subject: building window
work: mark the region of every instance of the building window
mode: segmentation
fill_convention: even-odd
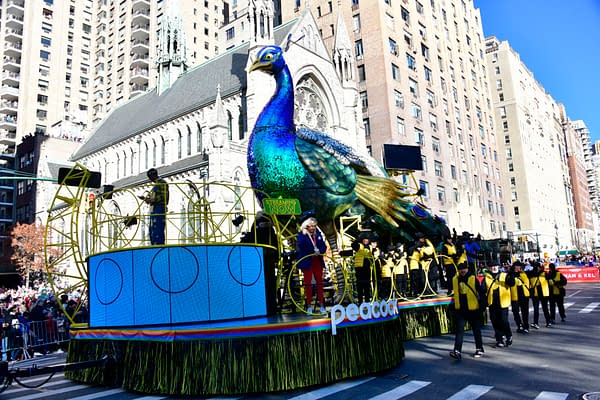
[[[439,177],[443,177],[443,166],[441,162],[436,160],[434,162],[434,168],[435,176]]]
[[[421,108],[418,104],[414,103],[412,103],[412,115],[415,119],[420,120],[422,120],[422,113]]]
[[[390,53],[394,55],[398,55],[398,47],[396,41],[391,38],[388,38],[388,44]]]
[[[40,58],[45,61],[49,61],[50,57],[50,52],[44,50],[40,50]]]
[[[415,132],[414,130],[415,136],[415,142],[420,145],[423,146],[425,143],[425,139],[423,131],[421,129],[415,128]]]
[[[411,55],[407,53],[406,56],[407,64],[408,68],[414,71],[416,70],[416,63],[415,58]]]
[[[451,178],[455,180],[457,179],[457,173],[456,166],[454,165],[450,165],[451,174]]]
[[[422,189],[423,193],[423,197],[428,198],[429,196],[429,186],[428,182],[421,180],[419,182],[419,188]]]
[[[371,135],[370,123],[369,118],[365,118],[364,120],[363,118],[363,124],[365,131],[365,136],[367,136],[367,137]]]
[[[199,123],[197,122],[196,121],[197,128],[197,132],[196,137],[197,135],[196,142],[196,151],[197,153],[201,153],[202,151],[202,144],[203,146],[202,139],[202,129]]]
[[[414,97],[419,97],[418,82],[412,79],[409,79],[409,89],[410,93],[412,93]]]
[[[177,158],[180,159],[182,158],[182,139],[183,141],[182,135],[179,129],[177,129],[178,134],[177,139]]]
[[[445,203],[446,198],[445,189],[443,186],[437,186],[436,190],[437,196],[438,201],[441,203]]]
[[[360,40],[355,41],[355,49],[356,57],[359,58],[363,56],[364,55],[364,51],[362,39],[358,39]]]
[[[403,136],[405,135],[405,125],[404,121],[401,117],[397,117],[396,119],[397,131],[398,135]]]
[[[364,112],[367,108],[368,110],[368,99],[367,92],[365,91],[361,92],[360,91],[360,95],[361,105]]]
[[[437,154],[440,154],[441,150],[440,142],[439,138],[436,137],[432,137],[432,147],[433,151]]]
[[[226,39],[228,40],[232,40],[235,36],[235,32],[234,27],[232,27],[226,30]]]
[[[404,108],[404,98],[402,93],[396,90],[394,90],[394,98],[395,106],[399,108]]]
[[[392,78],[397,81],[401,80],[400,79],[400,74],[399,67],[393,63],[391,65]]]

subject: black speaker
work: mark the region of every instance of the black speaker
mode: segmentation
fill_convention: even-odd
[[[385,169],[392,170],[421,170],[423,169],[420,146],[399,145],[389,144],[384,144],[383,151],[383,160]]]
[[[90,177],[86,180],[86,174],[83,170],[66,168],[59,168],[58,177],[58,184],[63,184],[68,186],[72,186],[92,188],[101,188],[101,173],[99,172],[90,171]]]

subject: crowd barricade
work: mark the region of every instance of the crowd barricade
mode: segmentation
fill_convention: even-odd
[[[33,357],[35,353],[46,354],[57,350],[64,347],[70,341],[68,322],[67,318],[58,318],[56,319],[49,319],[42,321],[34,321],[22,322],[16,319],[2,329],[2,339],[0,343],[1,360],[13,360],[25,359]]]

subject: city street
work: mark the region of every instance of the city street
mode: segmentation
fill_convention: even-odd
[[[471,357],[474,347],[471,332],[466,333],[462,361],[456,361],[447,356],[453,345],[453,335],[421,339],[405,343],[406,357],[402,364],[391,371],[335,384],[282,393],[232,397],[217,397],[223,399],[315,400],[320,399],[374,399],[378,400],[397,399],[450,399],[454,400],[483,399],[515,400],[520,399],[552,400],[579,399],[584,393],[600,391],[600,383],[597,378],[597,368],[600,354],[600,283],[568,284],[565,302],[567,321],[546,329],[542,316],[539,330],[532,329],[530,334],[514,334],[514,345],[508,348],[494,348],[493,332],[489,323],[483,331],[485,354],[480,360]],[[91,387],[72,382],[64,378],[63,374],[57,374],[41,387],[36,389],[27,388],[14,384],[0,395],[0,399],[22,400],[45,399],[76,400],[107,399],[168,399],[163,396],[149,396],[124,392],[120,389]],[[24,381],[29,387],[42,383],[46,377],[38,377]],[[385,343],[381,347],[385,352]]]

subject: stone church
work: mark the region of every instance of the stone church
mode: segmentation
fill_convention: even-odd
[[[72,157],[72,161],[85,165],[89,170],[101,172],[103,184],[121,188],[130,188],[147,183],[146,171],[154,166],[168,183],[207,181],[249,186],[246,158],[247,143],[256,118],[275,90],[274,79],[266,74],[258,72],[248,74],[248,70],[258,49],[265,45],[274,44],[286,49],[285,58],[294,79],[295,93],[295,121],[297,126],[305,126],[322,131],[362,152],[367,152],[356,84],[353,80],[355,68],[351,40],[340,16],[334,54],[329,54],[321,38],[313,16],[308,10],[299,17],[283,25],[273,27],[273,5],[270,0],[251,1],[245,15],[238,15],[237,21],[245,22],[245,37],[240,44],[196,67],[188,68],[186,61],[185,35],[181,16],[167,13],[163,18],[159,35],[160,51],[157,62],[159,78],[157,87],[126,102],[106,116]],[[221,194],[210,192],[211,202],[220,205],[234,200]],[[171,197],[169,210],[184,210],[183,200]]]

